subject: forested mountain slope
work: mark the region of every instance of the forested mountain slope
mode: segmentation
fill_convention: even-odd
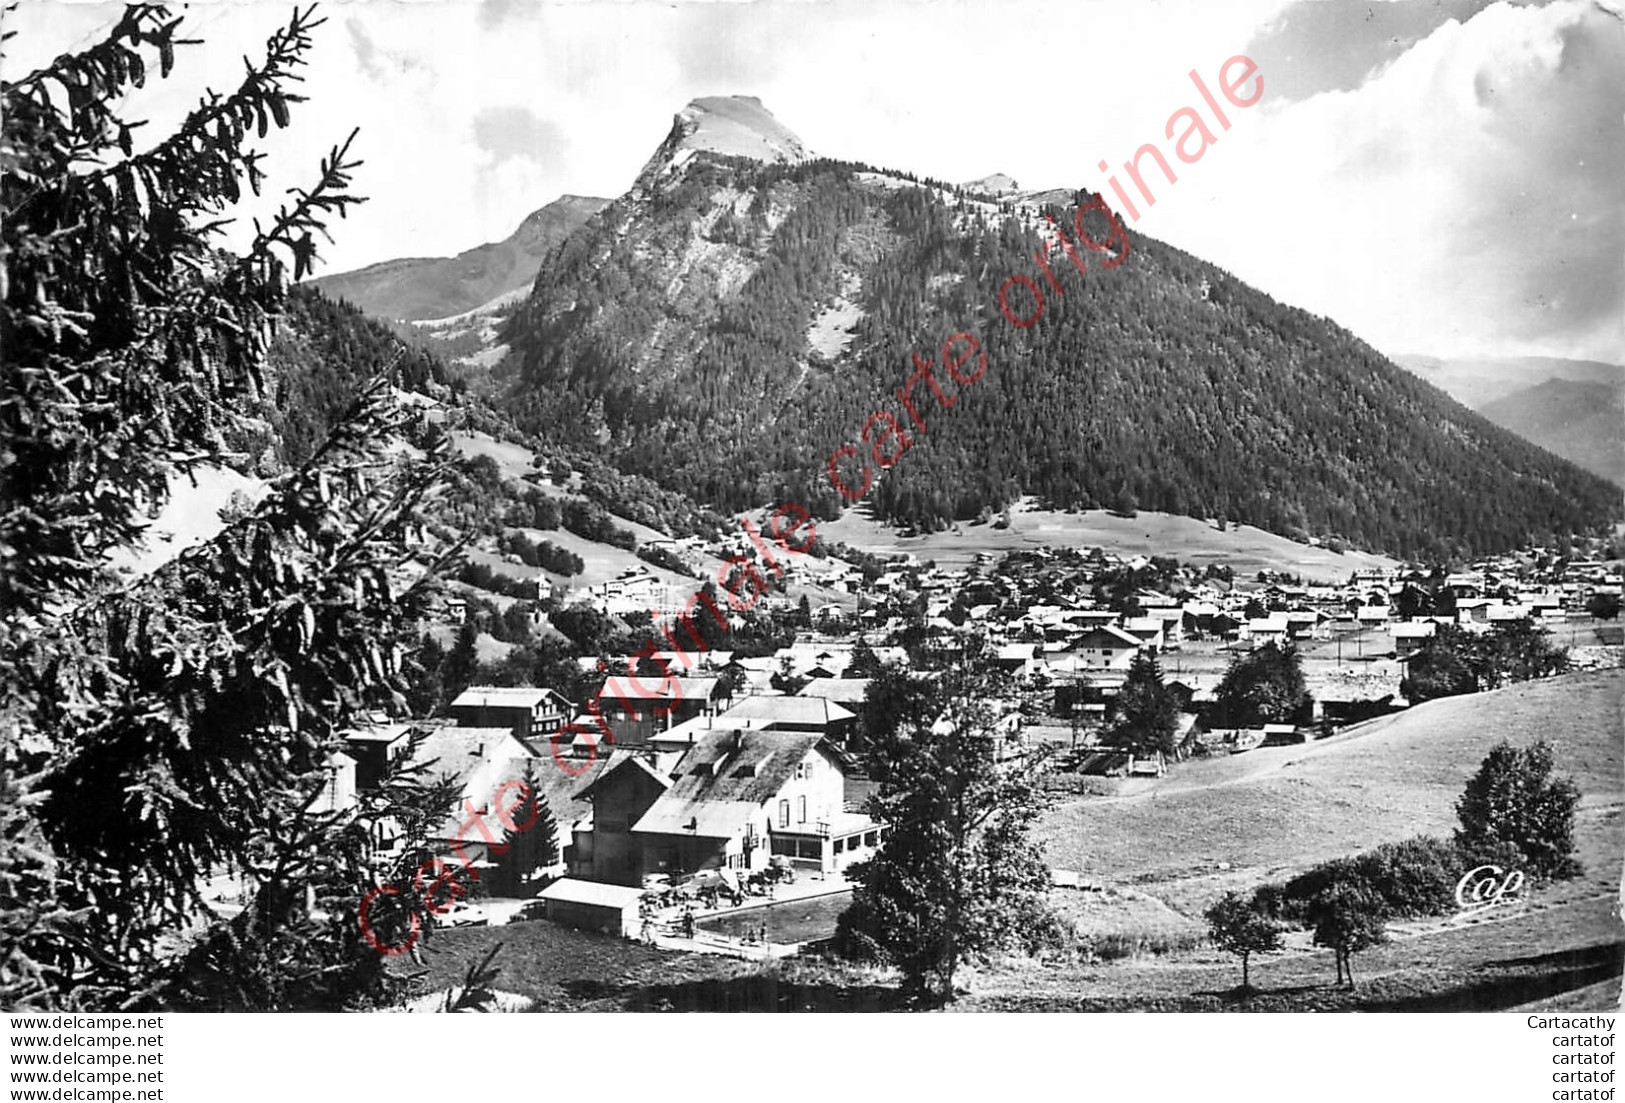
[[[1480,412],[1495,423],[1619,485],[1625,486],[1625,384],[1552,378],[1480,407]]]
[[[1345,538],[1362,547],[1410,556],[1484,552],[1591,527],[1621,513],[1618,490],[1494,425],[1391,363],[1333,322],[1278,303],[1198,258],[1138,233],[1117,238],[1103,213],[1089,213],[1081,225],[1106,251],[1077,246],[1081,275],[1057,240],[1048,244],[1053,283],[1033,258],[1054,234],[1037,209],[861,166],[820,160],[775,164],[683,146],[681,120],[631,191],[561,245],[503,335],[514,348],[507,404],[525,428],[596,449],[620,466],[729,509],[795,499],[828,518],[845,504],[826,476],[832,449],[851,443],[840,470],[848,486],[861,485],[860,459],[875,479],[867,499],[883,517],[927,529],[978,516],[1030,492],[1059,507],[1139,508],[1240,520],[1289,535]],[[974,333],[988,356],[985,375],[962,387],[946,378],[940,348],[954,332]],[[1023,329],[1001,317],[1000,288],[1018,274],[1047,294],[1044,314]],[[895,454],[899,440],[859,439],[867,418],[888,409],[910,444],[889,470],[869,459],[871,445]],[[894,395],[915,374],[913,351],[934,363],[941,399],[919,378],[910,392],[918,422]],[[1014,285],[1005,305],[1021,319],[1035,308],[1029,291]],[[1049,209],[1071,241],[1077,234],[1072,207]]]

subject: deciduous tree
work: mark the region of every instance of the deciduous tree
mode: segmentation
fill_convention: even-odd
[[[1296,647],[1268,643],[1232,661],[1215,693],[1215,713],[1224,725],[1237,727],[1254,727],[1269,723],[1294,723],[1310,701]]]
[[[1270,953],[1280,949],[1281,927],[1255,905],[1253,899],[1233,891],[1227,893],[1207,909],[1204,915],[1209,925],[1210,938],[1216,947],[1239,958],[1243,969],[1242,993],[1251,992],[1249,969],[1250,957],[1256,953]]]
[[[1506,846],[1514,847],[1527,865],[1526,873],[1544,877],[1571,878],[1581,871],[1574,857],[1573,822],[1580,795],[1572,780],[1552,777],[1554,761],[1552,747],[1543,740],[1521,749],[1504,741],[1493,747],[1455,805],[1460,825],[1455,834],[1457,845],[1468,854],[1484,854]]]
[[[1338,984],[1354,985],[1351,962],[1353,954],[1387,941],[1384,903],[1380,897],[1362,882],[1338,880],[1309,902],[1309,915],[1314,944],[1334,949]]]

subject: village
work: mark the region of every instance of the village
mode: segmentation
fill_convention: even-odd
[[[548,608],[583,607],[612,622],[642,614],[672,648],[575,660],[594,692],[577,700],[550,686],[471,684],[458,690],[442,715],[357,726],[333,761],[328,807],[339,811],[380,783],[397,758],[454,782],[459,809],[424,840],[450,870],[432,922],[451,927],[539,920],[683,950],[772,959],[828,937],[851,892],[844,872],[882,846],[888,826],[870,817],[864,755],[875,682],[886,673],[968,666],[998,671],[1008,695],[986,702],[1002,763],[1042,762],[1045,787],[1058,796],[1108,792],[1115,783],[1178,771],[1183,760],[1319,739],[1347,725],[1404,709],[1406,667],[1443,627],[1484,635],[1515,623],[1547,632],[1575,669],[1621,665],[1620,629],[1613,624],[1625,578],[1602,562],[1538,549],[1446,570],[1422,566],[1353,569],[1341,583],[1264,572],[1244,580],[1223,564],[1182,565],[1174,559],[1042,546],[947,569],[909,556],[815,555],[762,564],[760,575],[777,583],[753,611],[793,630],[794,643],[760,654],[704,646],[668,578],[641,566],[568,592],[539,574],[532,618],[545,629]],[[1252,727],[1227,726],[1212,708],[1215,691],[1236,660],[1271,648],[1296,655],[1310,700],[1290,717]],[[1179,708],[1171,749],[1141,752],[1105,741],[1131,667],[1152,656]],[[739,534],[709,544],[696,537],[668,542],[670,563],[772,554]],[[482,595],[461,584],[446,590],[438,631],[461,631],[477,613]],[[538,801],[541,825],[517,839],[502,795],[520,785]],[[404,842],[385,830],[373,843],[384,856]]]

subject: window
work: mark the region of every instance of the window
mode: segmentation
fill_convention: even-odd
[[[779,825],[782,829],[788,827],[790,822],[790,803],[788,799],[782,799],[779,803]]]
[[[799,821],[803,823],[807,822],[807,797],[803,795],[798,798],[799,804]]]

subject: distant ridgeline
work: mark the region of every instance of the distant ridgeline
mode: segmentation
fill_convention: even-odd
[[[912,373],[911,352],[931,358],[953,332],[976,331],[988,354],[987,375],[947,410],[931,401],[927,432],[911,432],[908,459],[878,474],[868,501],[886,519],[931,530],[978,517],[1031,493],[1053,507],[1149,509],[1245,522],[1291,536],[1341,537],[1360,547],[1413,557],[1489,552],[1592,528],[1622,515],[1618,489],[1497,427],[1391,363],[1331,321],[1277,303],[1217,267],[1132,231],[1127,261],[1107,270],[1091,252],[1086,276],[1051,257],[1062,286],[1039,323],[1022,330],[1000,322],[999,287],[1014,273],[1040,280],[1041,218],[1000,198],[826,159],[779,165],[698,150],[663,166],[652,160],[635,187],[564,241],[503,334],[518,353],[506,403],[524,429],[597,452],[621,467],[729,510],[794,500],[829,518],[844,504],[826,477],[826,457],[843,443],[869,449],[855,431],[876,410],[901,414],[894,388]],[[1063,227],[1072,224],[1066,201],[1048,208]]]

